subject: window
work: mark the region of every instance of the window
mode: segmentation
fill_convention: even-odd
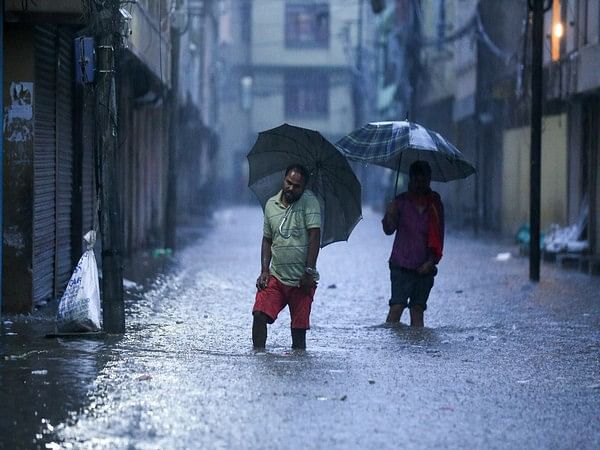
[[[329,46],[329,30],[330,26],[329,5],[324,3],[314,3],[308,4],[288,3],[286,6],[285,39],[286,47],[315,48],[325,48]]]
[[[286,117],[322,117],[327,116],[329,109],[329,79],[327,75],[320,72],[305,72],[303,73],[290,73],[285,76],[285,113]]]
[[[587,10],[586,37],[586,44],[595,44],[599,43],[599,30],[600,26],[599,22],[600,16],[600,2],[597,0],[587,0]]]
[[[240,11],[241,19],[241,38],[242,42],[247,43],[251,43],[251,30],[252,10],[252,6],[249,0],[243,0]]]

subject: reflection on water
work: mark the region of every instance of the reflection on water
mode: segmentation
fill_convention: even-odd
[[[10,410],[10,414],[3,413],[0,417],[0,448],[28,448],[43,447],[43,444],[52,440],[56,425],[66,422],[85,406],[87,393],[92,389],[94,381],[109,354],[111,339],[104,340],[45,338],[46,334],[54,331],[54,322],[47,312],[38,314],[26,319],[18,318],[13,321],[4,316],[3,335],[0,339],[0,404],[5,412]]]

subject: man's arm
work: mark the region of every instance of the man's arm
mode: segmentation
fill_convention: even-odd
[[[307,257],[307,266],[315,270],[318,255],[320,247],[320,228],[313,228],[308,230],[308,235],[309,239]]]
[[[261,272],[269,272],[269,269],[272,255],[271,251],[272,243],[272,239],[263,236],[261,247]]]
[[[444,217],[443,204],[437,195],[430,206],[430,216],[428,226],[428,257],[426,262],[416,270],[422,274],[426,274],[432,271],[433,267],[438,264],[441,259],[443,254],[444,232]]]
[[[308,230],[308,246],[306,266],[309,270],[316,270],[316,264],[320,246],[320,228],[312,228]],[[309,292],[316,287],[316,282],[312,274],[305,272],[300,281],[300,285],[304,288],[306,292]]]
[[[388,204],[385,215],[382,221],[383,230],[386,235],[391,235],[396,231],[398,222],[398,211],[397,206],[395,200],[393,200]]]
[[[261,290],[267,287],[268,282],[270,273],[269,269],[272,256],[271,245],[272,247],[272,239],[263,236],[262,240],[261,249],[261,272],[256,284],[258,290]]]

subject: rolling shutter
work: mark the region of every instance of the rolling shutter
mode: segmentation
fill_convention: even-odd
[[[33,190],[34,194],[33,221],[33,304],[38,305],[57,297],[63,292],[72,270],[71,233],[73,194],[73,77],[71,32],[67,29],[59,29],[55,26],[37,26],[35,30],[35,74],[34,97],[35,101]]]
[[[55,268],[55,296],[61,295],[69,279],[73,266],[71,247],[71,228],[73,197],[73,96],[73,49],[71,32],[67,29],[62,28],[58,30],[57,43],[57,50],[56,73],[57,77],[56,94],[56,241]]]
[[[34,167],[33,248],[33,304],[38,305],[52,298],[54,294],[54,273],[56,240],[55,227],[56,139],[56,97],[56,27],[44,26],[35,28],[35,76],[34,97],[35,101],[34,140]]]

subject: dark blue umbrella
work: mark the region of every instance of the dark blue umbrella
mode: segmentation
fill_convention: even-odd
[[[438,133],[413,122],[403,121],[379,122],[370,123],[350,133],[338,141],[335,145],[347,158],[367,164],[374,164],[407,173],[410,166],[413,162],[418,160],[428,162],[432,170],[432,180],[444,182],[464,178],[475,173],[475,169],[463,156],[457,148]]]

